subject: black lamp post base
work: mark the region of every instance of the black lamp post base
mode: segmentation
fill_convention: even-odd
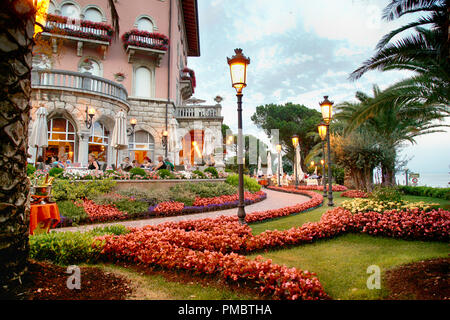
[[[245,210],[243,206],[238,206],[238,214],[237,214],[239,219],[239,223],[242,225],[247,225],[247,222],[245,220],[246,215]]]

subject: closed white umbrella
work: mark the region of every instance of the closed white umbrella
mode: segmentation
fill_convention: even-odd
[[[125,113],[122,111],[120,111],[116,114],[115,119],[115,125],[113,130],[111,144],[114,149],[116,149],[116,169],[117,167],[118,151],[120,150],[127,149],[128,147],[127,124],[127,119]]]
[[[269,177],[271,177],[273,175],[272,168],[271,152],[269,151],[268,150],[267,159],[267,171],[266,175]]]
[[[213,135],[211,131],[207,129],[205,132],[204,137],[202,154],[204,159],[208,156],[214,153],[214,149],[215,147],[213,141]]]
[[[48,115],[47,109],[44,107],[40,107],[36,113],[36,118],[34,122],[32,127],[32,131],[29,142],[29,145],[36,148],[36,151],[35,166],[37,162],[38,152],[39,148],[47,147],[48,145],[47,115]]]
[[[257,172],[257,176],[262,176],[263,174],[261,166],[261,156],[258,156]]]
[[[297,144],[296,153],[296,163],[297,173],[298,181],[300,181],[304,180],[304,177],[305,175],[303,171],[302,172],[301,163],[300,146],[298,145]]]

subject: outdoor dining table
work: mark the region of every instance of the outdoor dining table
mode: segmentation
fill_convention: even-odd
[[[52,226],[54,228],[60,221],[60,215],[58,207],[56,203],[48,203],[44,204],[30,204],[30,234],[39,233],[47,233]]]

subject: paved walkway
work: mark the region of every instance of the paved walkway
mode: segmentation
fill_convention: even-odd
[[[206,218],[213,218],[221,216],[226,216],[237,215],[237,208],[233,208],[231,209],[201,213],[177,216],[127,221],[121,221],[108,223],[84,225],[77,227],[71,227],[51,229],[58,232],[67,231],[85,231],[90,230],[96,227],[101,227],[120,224],[129,227],[142,227],[148,225],[156,225],[164,222],[173,221],[184,221],[201,219]],[[308,201],[310,197],[294,194],[274,191],[267,189],[262,190],[267,193],[267,199],[257,203],[245,207],[246,213],[282,208],[291,205]]]

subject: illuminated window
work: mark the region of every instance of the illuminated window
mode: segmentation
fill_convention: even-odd
[[[99,122],[95,122],[91,129],[91,135],[89,139],[89,153],[94,153],[98,161],[107,162],[108,145],[109,139],[109,132],[103,124]]]
[[[75,132],[75,128],[71,122],[64,118],[54,118],[48,121],[48,145],[46,152],[46,157],[54,155],[60,157],[63,153],[67,153],[69,157],[69,160],[74,161],[74,153],[76,136]]]
[[[134,159],[137,159],[138,163],[142,164],[145,157],[149,157],[155,163],[154,154],[154,139],[152,135],[145,131],[141,130],[135,132],[134,136],[130,137],[129,140],[130,143],[129,148],[134,154]]]

